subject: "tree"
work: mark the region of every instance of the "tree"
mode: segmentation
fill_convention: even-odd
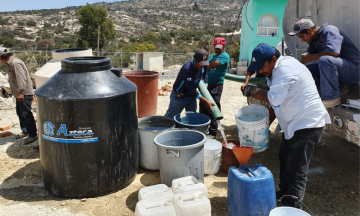
[[[38,41],[37,44],[37,48],[40,50],[51,50],[53,47],[53,42],[50,40],[46,39],[42,39]]]
[[[37,24],[34,20],[31,20],[27,21],[27,26],[36,26]]]
[[[115,38],[116,32],[114,28],[114,24],[112,20],[107,18],[108,14],[107,10],[100,6],[94,7],[88,3],[87,5],[80,8],[77,13],[81,27],[78,33],[79,37],[77,44],[80,47],[84,47],[85,45],[89,46],[93,49],[98,48],[98,37],[99,39],[99,49],[101,50],[104,46],[107,41]]]

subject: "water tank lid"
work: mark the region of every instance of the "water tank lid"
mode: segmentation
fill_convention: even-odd
[[[93,56],[87,56],[83,57],[74,57],[66,58],[61,61],[61,69],[68,72],[93,72],[107,70],[111,69],[112,65],[111,64],[111,59],[107,57]]]
[[[52,52],[57,53],[64,53],[77,52],[81,51],[92,50],[88,48],[67,48],[65,49],[58,49]]]

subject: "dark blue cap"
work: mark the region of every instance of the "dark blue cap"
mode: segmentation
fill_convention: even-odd
[[[251,66],[250,65],[249,71],[259,71],[263,68],[265,61],[274,55],[276,51],[275,50],[274,48],[266,44],[261,44],[254,48],[254,49],[252,53]]]

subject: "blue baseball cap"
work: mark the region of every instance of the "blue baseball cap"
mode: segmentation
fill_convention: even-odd
[[[259,71],[263,68],[265,61],[274,55],[276,51],[275,50],[274,48],[266,44],[261,44],[254,48],[252,55],[251,65],[249,69],[249,71]]]

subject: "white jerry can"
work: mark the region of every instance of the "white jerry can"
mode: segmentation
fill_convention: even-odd
[[[159,198],[139,201],[136,205],[135,212],[135,216],[177,216],[173,205],[171,200],[167,197],[163,197]]]
[[[200,191],[194,191],[196,192],[191,192],[175,194],[173,198],[173,203],[177,216],[211,216],[211,205],[210,200],[206,197],[204,193]]]
[[[144,200],[154,199],[163,197],[167,197],[171,201],[174,194],[171,188],[164,184],[159,184],[157,185],[150,186],[140,189],[138,195],[138,199],[139,201]]]
[[[202,182],[198,181],[198,179],[193,176],[186,176],[188,177],[177,178],[179,179],[174,179],[172,182],[172,190],[174,194],[184,193],[187,192],[200,191],[204,193],[205,197],[207,197],[207,188]]]

